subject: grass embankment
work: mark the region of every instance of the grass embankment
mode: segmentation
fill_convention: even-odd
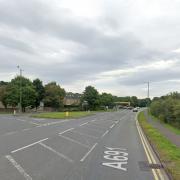
[[[171,131],[178,135],[180,135],[180,129],[176,127],[173,126],[173,125],[165,123],[161,121],[157,118],[154,116],[149,112],[149,114],[154,121],[158,121],[165,127]]]
[[[165,163],[168,171],[172,176],[174,180],[180,180],[180,148],[179,148],[173,144],[156,129],[152,127],[149,123],[147,123],[144,113],[145,112],[140,112],[138,115],[138,120],[146,135],[158,153],[160,157],[161,161]]]
[[[32,117],[41,118],[46,118],[59,119],[74,118],[78,118],[87,116],[92,115],[95,113],[93,112],[89,112],[80,111],[76,112],[68,112],[68,117],[66,113],[67,112],[57,112],[43,113],[37,114],[32,116]]]

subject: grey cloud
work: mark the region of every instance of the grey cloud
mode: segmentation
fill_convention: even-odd
[[[4,37],[0,36],[0,45],[3,46],[7,47],[8,48],[17,50],[32,54],[36,53],[35,52],[31,46],[29,44],[22,41],[18,40],[8,37]]]
[[[137,72],[125,77],[120,78],[116,81],[122,85],[131,86],[136,86],[141,85],[148,81],[155,83],[155,82],[159,82],[171,80],[178,80],[180,76],[180,72],[179,69],[170,69],[160,70],[156,70],[152,69],[154,70],[145,70]]]

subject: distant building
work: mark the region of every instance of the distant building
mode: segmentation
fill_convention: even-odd
[[[66,94],[66,95],[63,101],[63,104],[66,106],[76,106],[80,105],[80,100],[82,95],[78,93],[74,93],[71,92],[67,93]]]

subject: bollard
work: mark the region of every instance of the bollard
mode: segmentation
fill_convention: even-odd
[[[67,118],[69,116],[69,112],[66,112],[65,115]]]

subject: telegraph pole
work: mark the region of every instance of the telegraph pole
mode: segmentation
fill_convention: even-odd
[[[149,82],[147,82],[148,86],[148,90],[147,97],[149,100]]]
[[[149,84],[150,84],[148,80],[147,85],[147,120],[149,120],[149,100],[150,96],[149,89]]]
[[[20,85],[19,92],[20,90],[19,95],[20,93],[19,102],[19,111],[21,114],[22,110],[22,71],[23,71],[18,64],[17,68],[19,69],[20,73]]]

